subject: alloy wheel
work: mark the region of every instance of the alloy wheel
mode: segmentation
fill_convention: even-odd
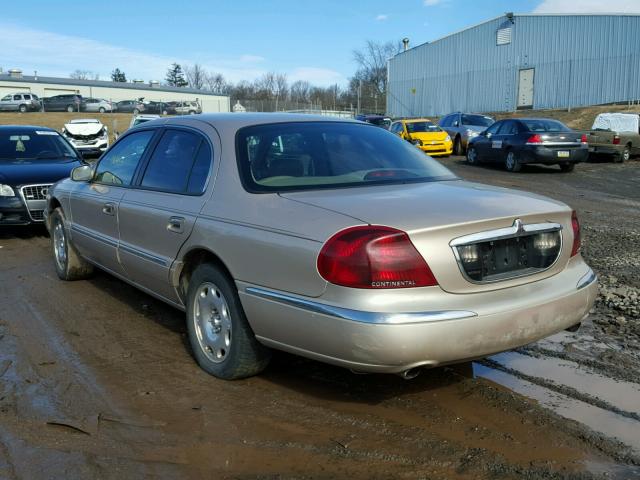
[[[230,313],[227,301],[219,287],[212,283],[206,281],[197,289],[192,306],[193,310],[193,320],[199,347],[209,360],[216,363],[222,363],[229,354],[231,343],[232,326]]]
[[[55,260],[60,270],[65,270],[67,262],[67,251],[66,238],[63,225],[60,219],[56,219],[53,231],[53,242],[54,248]]]

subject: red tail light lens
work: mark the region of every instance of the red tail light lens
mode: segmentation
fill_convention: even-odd
[[[617,135],[616,135],[613,137],[612,144],[616,145],[620,144],[620,137]]]
[[[571,219],[574,239],[573,240],[573,244],[571,254],[572,257],[579,253],[581,246],[581,233],[580,224],[575,209],[572,213]]]
[[[527,143],[532,144],[538,144],[543,143],[542,137],[538,134],[533,134],[535,135],[530,136],[528,140],[527,139]]]
[[[586,134],[582,134],[581,137],[581,143],[585,144],[588,143],[587,137]]]
[[[378,226],[363,226],[348,228],[337,233],[328,240],[320,251],[317,262],[318,271],[324,279],[334,284],[354,288],[375,289],[420,287],[437,285],[436,279],[425,261],[420,255],[405,232],[390,227]]]

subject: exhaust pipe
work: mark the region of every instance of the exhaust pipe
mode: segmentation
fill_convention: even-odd
[[[410,369],[409,369],[399,373],[400,376],[406,380],[411,380],[416,378],[422,371],[422,367],[415,367]]]

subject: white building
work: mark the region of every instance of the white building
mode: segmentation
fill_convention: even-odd
[[[202,108],[202,112],[230,112],[230,100],[228,96],[213,94],[209,92],[188,88],[169,87],[152,81],[148,83],[138,80],[131,82],[117,82],[94,80],[79,80],[73,79],[23,75],[19,69],[13,69],[8,72],[0,74],[0,98],[7,94],[17,92],[29,92],[41,97],[47,97],[65,94],[78,94],[84,97],[101,98],[115,102],[126,100],[161,101],[165,102],[176,101],[198,101]]]

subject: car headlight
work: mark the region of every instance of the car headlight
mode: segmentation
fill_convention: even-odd
[[[478,134],[478,132],[473,130],[467,130],[467,136],[470,138],[476,137]]]
[[[8,185],[2,184],[0,184],[0,197],[14,197],[15,193],[12,187]]]
[[[450,142],[451,140],[451,138],[448,134],[445,139],[445,142]]]

